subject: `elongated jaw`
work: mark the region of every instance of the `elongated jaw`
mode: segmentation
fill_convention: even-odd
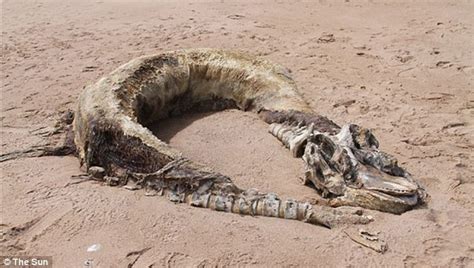
[[[293,156],[303,158],[305,165],[305,183],[313,185],[320,192],[322,196],[330,199],[330,204],[334,206],[350,205],[399,214],[414,207],[424,201],[426,194],[424,190],[403,168],[399,167],[396,158],[378,150],[378,142],[371,132],[356,125],[346,125],[339,129],[337,133],[319,132],[313,123],[304,126],[287,123],[274,123],[270,125],[269,131],[281,141],[292,152]]]

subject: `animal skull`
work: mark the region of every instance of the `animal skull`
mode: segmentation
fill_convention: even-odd
[[[348,205],[356,206],[396,213],[400,213],[412,207],[425,198],[424,190],[412,179],[409,173],[399,166],[396,159],[378,149],[379,143],[371,131],[352,124],[343,126],[337,134],[322,133],[314,129],[314,125],[302,126],[295,126],[288,123],[273,123],[268,130],[281,141],[292,153],[294,157],[300,157],[303,151],[302,158],[305,164],[305,184],[312,184],[320,192],[322,196],[330,199],[330,203],[335,206]]]

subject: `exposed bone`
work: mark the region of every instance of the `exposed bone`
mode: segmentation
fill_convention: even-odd
[[[344,149],[345,149],[352,162],[352,163],[355,167],[358,163],[357,159],[354,155],[351,148],[355,148],[355,146],[352,134],[350,129],[352,125],[344,125],[341,129],[341,131],[332,139],[340,146]]]
[[[242,193],[238,195],[228,194],[213,194],[211,193],[200,195],[195,192],[189,195],[188,194],[178,195],[174,192],[170,192],[168,195],[169,200],[175,202],[185,202],[193,206],[212,209],[217,211],[230,212],[245,215],[275,217],[289,219],[298,220],[331,228],[341,225],[348,224],[367,224],[373,220],[372,216],[363,215],[361,210],[352,208],[348,209],[334,208],[319,206],[313,206],[309,204],[290,199],[286,200],[282,200],[275,194],[261,194],[256,198],[249,199]],[[165,189],[165,192],[170,191]]]
[[[121,184],[121,179],[117,177],[110,176],[106,176],[105,175],[104,180],[107,184],[107,185],[112,186],[117,186]]]
[[[419,194],[412,191],[416,186],[402,169],[398,169],[395,161],[377,150],[378,142],[370,131],[354,125],[348,125],[341,128],[330,120],[313,112],[296,90],[296,86],[283,67],[244,54],[208,49],[196,49],[170,52],[139,58],[124,65],[92,86],[86,88],[80,98],[74,121],[75,139],[80,159],[87,166],[98,165],[104,167],[108,176],[120,178],[116,184],[125,185],[123,179],[134,173],[149,174],[134,183],[146,188],[153,186],[159,195],[168,190],[170,198],[176,201],[183,200],[183,193],[191,189],[202,195],[212,189],[216,202],[211,202],[216,209],[227,210],[232,202],[237,202],[242,194],[229,178],[213,173],[203,173],[204,166],[189,162],[184,170],[176,161],[182,158],[182,154],[156,138],[142,125],[170,116],[203,109],[218,110],[231,107],[257,112],[266,123],[277,123],[270,126],[270,132],[281,140],[294,156],[299,156],[304,152],[311,152],[304,158],[306,162],[306,180],[312,182],[332,204],[359,206],[397,213],[410,209],[419,202]],[[405,180],[383,175],[389,173],[399,175],[403,173]],[[162,179],[173,181],[177,185],[164,187]],[[267,201],[269,207],[277,201]],[[255,200],[264,198],[256,195]],[[305,146],[313,149],[305,151]],[[392,181],[387,184],[385,178]],[[195,202],[201,200],[196,196]],[[401,193],[404,197],[398,198]]]
[[[327,196],[331,193],[338,195],[343,194],[343,189],[344,185],[342,182],[338,173],[332,170],[324,158],[319,147],[315,143],[309,142],[306,147],[305,152],[303,159],[305,162],[305,177],[306,181],[311,181],[317,189],[321,190],[323,197]]]
[[[404,172],[406,189],[394,193],[384,188],[384,171],[399,174],[397,162],[377,150],[378,143],[369,130],[350,125],[342,129],[332,121],[315,113],[298,93],[295,84],[284,67],[241,53],[210,49],[192,49],[175,51],[149,56],[141,57],[123,65],[93,85],[86,87],[79,99],[74,120],[74,144],[82,164],[96,177],[101,177],[110,186],[125,186],[131,189],[144,189],[149,194],[166,196],[169,200],[221,211],[250,215],[258,215],[301,220],[330,227],[346,223],[366,223],[373,220],[355,210],[315,206],[293,200],[280,200],[276,194],[264,194],[254,190],[245,191],[237,187],[229,177],[211,171],[203,165],[185,159],[180,152],[157,138],[145,126],[154,121],[186,112],[235,108],[256,112],[266,123],[279,123],[271,126],[270,131],[284,143],[296,158],[304,152],[307,177],[329,199],[328,204],[359,206],[397,213],[405,211],[419,203],[419,186]],[[41,156],[50,154],[46,148],[24,152],[19,155]],[[53,155],[72,153],[75,147],[65,144],[61,150],[53,149]],[[0,156],[0,162],[18,157],[13,154]],[[106,172],[90,170],[92,166],[101,166]],[[369,189],[360,183],[361,178],[373,188]],[[403,184],[391,183],[402,189]],[[413,187],[418,193],[410,193]],[[404,199],[398,197],[401,193]]]
[[[309,136],[313,133],[314,126],[315,125],[311,123],[310,125],[306,126],[297,127],[286,124],[273,123],[269,127],[269,132],[280,140],[290,151],[294,157],[300,157],[303,153],[305,144]]]
[[[90,168],[89,166],[88,173],[95,179],[102,180],[106,174],[106,172],[104,168],[96,166],[91,166]]]
[[[385,241],[381,240],[378,236],[379,233],[368,232],[368,231],[361,229],[357,230],[359,231],[353,230],[345,230],[344,233],[352,240],[357,243],[361,245],[369,248],[377,252],[384,254],[388,248],[388,247]]]
[[[357,125],[353,124],[349,127],[353,137],[353,139],[357,147],[362,148],[375,149],[379,147],[379,143],[378,141],[369,129],[363,128]]]
[[[341,209],[325,208],[291,200],[281,201],[276,194],[262,194],[255,191],[243,191],[233,184],[229,178],[206,170],[203,166],[183,159],[180,153],[156,138],[142,125],[168,116],[205,108],[216,110],[231,107],[238,107],[244,110],[258,111],[265,121],[271,123],[270,130],[291,152],[295,158],[304,153],[306,181],[311,182],[330,200],[329,204],[361,206],[379,210],[400,213],[414,206],[421,195],[421,189],[403,169],[399,168],[395,159],[377,150],[378,142],[370,131],[354,125],[348,125],[340,129],[336,124],[325,117],[315,114],[296,91],[294,81],[286,75],[283,67],[237,53],[200,49],[165,53],[149,57],[143,57],[124,65],[105,78],[85,90],[80,99],[74,122],[75,141],[81,161],[89,168],[90,178],[101,180],[112,186],[122,186],[133,191],[145,188],[148,195],[164,195],[174,202],[185,202],[194,206],[205,207],[220,211],[294,219],[330,226],[343,223],[367,223],[371,218]],[[383,191],[371,176],[382,177],[381,172],[403,177],[417,187],[417,196],[406,202],[378,196],[355,179],[364,178],[368,185]],[[61,148],[40,148],[0,156],[0,162],[23,156],[39,156],[71,153],[72,146],[66,144]],[[406,190],[397,190],[396,194],[406,194]]]
[[[335,197],[329,203],[336,206],[345,205],[361,206],[394,213],[398,213],[424,199],[424,191],[403,169],[399,167],[395,158],[377,149],[378,142],[369,130],[360,128],[356,125],[346,125],[341,128],[340,132],[335,135],[314,131],[308,139],[303,159],[305,163],[305,182],[311,182],[316,188],[320,190],[323,197]],[[397,196],[406,195],[406,199],[392,198],[388,194],[392,194]],[[358,198],[352,194],[360,195]]]

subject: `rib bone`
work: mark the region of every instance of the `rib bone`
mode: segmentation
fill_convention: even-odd
[[[70,138],[62,147],[42,147],[0,155],[0,162],[27,156],[62,155],[77,152],[82,164],[96,177],[110,185],[126,185],[131,190],[145,188],[150,195],[158,194],[167,196],[170,200],[221,211],[295,219],[331,226],[338,222],[367,222],[365,218],[348,210],[312,206],[292,200],[282,201],[274,194],[263,194],[253,190],[245,191],[239,188],[226,176],[213,172],[202,164],[185,159],[180,152],[157,138],[146,126],[151,123],[183,112],[212,111],[233,108],[256,112],[270,127],[269,131],[289,149],[294,157],[304,156],[307,178],[330,199],[329,204],[358,206],[396,213],[404,212],[419,203],[421,188],[410,179],[408,173],[399,168],[395,159],[377,149],[379,144],[369,130],[353,125],[347,125],[342,128],[324,116],[317,115],[298,92],[288,70],[282,66],[242,53],[212,49],[191,49],[174,51],[137,58],[123,65],[94,84],[86,87],[79,99],[73,123],[74,144]],[[364,189],[353,178],[362,179]],[[388,180],[384,180],[387,173],[391,174]]]

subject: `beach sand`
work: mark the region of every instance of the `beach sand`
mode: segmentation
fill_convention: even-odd
[[[71,176],[82,173],[78,159],[72,156],[19,159],[0,163],[2,182],[1,225],[4,236],[0,243],[3,255],[30,255],[53,256],[54,267],[81,267],[89,258],[96,267],[214,267],[233,266],[286,267],[294,266],[313,267],[402,267],[473,267],[474,263],[474,136],[474,62],[473,1],[293,1],[270,1],[255,3],[251,1],[110,1],[37,1],[2,1],[1,114],[1,153],[23,149],[61,137],[45,137],[63,111],[74,108],[82,88],[135,57],[183,48],[206,47],[242,50],[281,64],[291,69],[300,91],[315,111],[332,119],[339,124],[354,123],[373,129],[381,144],[381,149],[396,156],[401,164],[426,187],[431,198],[426,205],[400,215],[366,211],[376,219],[367,226],[350,226],[333,229],[280,219],[242,216],[172,203],[161,197],[146,197],[142,192],[104,186],[95,182],[72,184]],[[306,200],[319,199],[316,191],[299,183],[304,169],[301,159],[294,159],[278,141],[267,133],[267,126],[251,114],[233,110],[210,114],[193,114],[155,124],[156,135],[183,151],[187,156],[231,177],[238,185]],[[379,232],[390,248],[384,255],[352,242],[344,233],[345,228],[361,228]],[[87,253],[87,247],[100,243],[99,251]]]

